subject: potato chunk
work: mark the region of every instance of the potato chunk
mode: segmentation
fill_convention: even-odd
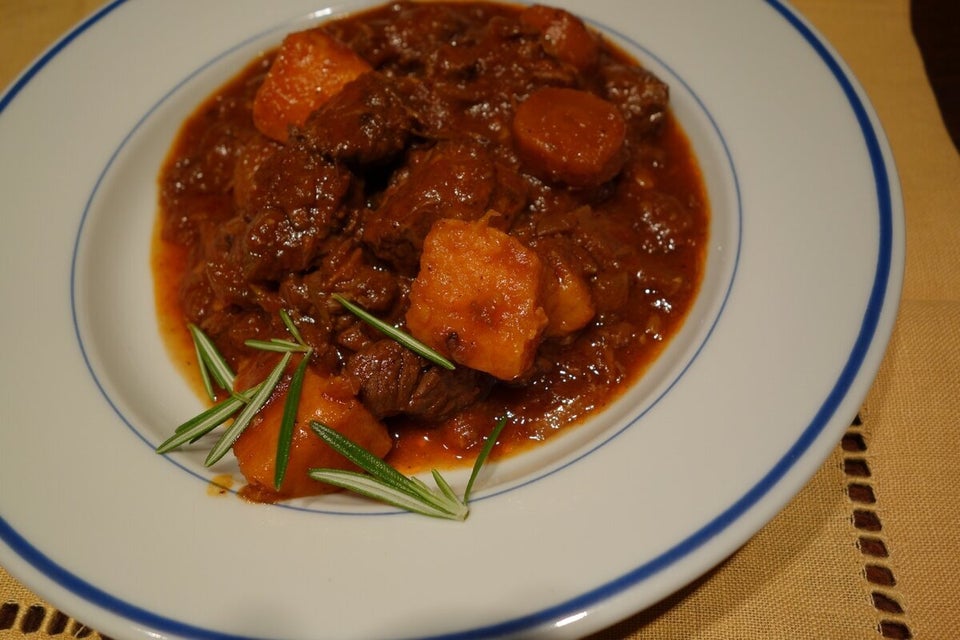
[[[285,478],[278,491],[274,488],[275,460],[280,428],[286,395],[286,389],[274,395],[255,420],[241,435],[234,444],[233,451],[255,497],[264,501],[321,494],[336,491],[335,487],[313,480],[307,475],[308,469],[320,467],[357,470],[355,466],[323,442],[310,428],[309,421],[315,420],[331,427],[379,457],[385,456],[392,447],[392,440],[385,427],[368,412],[356,398],[354,386],[343,378],[324,377],[308,369],[304,380]]]
[[[596,312],[596,308],[592,298],[589,286],[582,276],[555,254],[544,257],[546,272],[544,295],[544,305],[549,321],[546,331],[546,337],[555,337],[567,335],[584,327],[592,320]]]
[[[517,379],[530,368],[548,321],[542,302],[543,267],[539,257],[513,237],[489,225],[488,216],[473,222],[445,219],[435,222],[425,239],[418,275],[411,286],[410,299],[411,305],[406,316],[407,326],[414,336],[457,362],[505,380]]]
[[[286,142],[290,126],[302,126],[310,114],[337,93],[348,83],[370,69],[370,65],[345,45],[320,30],[312,29],[287,35],[262,85],[256,94],[253,106],[253,122],[261,133],[280,142]]]

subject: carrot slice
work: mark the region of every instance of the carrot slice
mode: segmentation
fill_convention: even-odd
[[[520,15],[520,22],[540,32],[542,46],[547,53],[583,71],[595,65],[599,57],[600,47],[598,37],[586,27],[582,20],[562,9],[549,7],[542,5],[533,5],[523,10]]]
[[[534,92],[517,107],[512,124],[513,133],[518,153],[528,170],[546,180],[562,182],[574,187],[588,187],[600,185],[614,177],[621,169],[626,158],[626,124],[621,114],[614,105],[591,93],[575,89],[548,87]]]

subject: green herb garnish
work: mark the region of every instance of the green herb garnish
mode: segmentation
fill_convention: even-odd
[[[217,404],[177,427],[174,434],[155,449],[158,453],[163,454],[174,450],[187,443],[191,443],[225,422],[247,404],[252,396],[259,389],[255,387],[250,395],[236,394]]]
[[[308,346],[287,312],[280,310],[280,316],[292,339],[249,340],[244,343],[251,348],[284,354],[265,380],[243,391],[233,390],[236,375],[209,337],[194,324],[188,325],[205,389],[211,400],[216,401],[218,394],[215,385],[229,396],[177,427],[173,435],[158,446],[156,452],[164,454],[196,441],[214,429],[234,419],[205,458],[205,466],[212,466],[226,454],[268,400],[288,367],[294,354],[301,354],[301,359],[291,377],[282,417],[275,461],[274,487],[279,489],[286,472],[304,379],[313,349]],[[437,488],[433,489],[417,477],[407,477],[382,460],[331,428],[312,420],[310,426],[328,445],[367,473],[335,469],[310,469],[309,474],[313,479],[346,489],[415,513],[462,521],[469,513],[468,501],[474,484],[507,421],[506,417],[499,419],[477,457],[462,498],[458,497],[451,487],[437,470],[431,470]],[[455,365],[443,356],[404,332],[384,322],[339,294],[332,294],[334,298],[350,312],[405,347],[440,366],[452,370]]]
[[[280,316],[294,341],[274,338],[268,341],[249,340],[244,343],[252,348],[282,353],[282,357],[265,380],[242,392],[234,391],[233,386],[236,376],[225,359],[205,333],[193,324],[187,325],[193,340],[204,385],[209,396],[215,400],[217,395],[212,383],[231,395],[224,400],[177,427],[173,435],[156,448],[158,453],[166,453],[192,442],[233,418],[232,422],[208,454],[204,462],[205,466],[212,466],[226,454],[272,394],[295,352],[303,355],[291,379],[282,419],[276,459],[275,488],[279,488],[285,475],[304,375],[312,352],[287,313],[281,309]]]
[[[381,320],[339,294],[332,294],[332,297],[349,311],[366,323],[383,333],[403,346],[434,363],[449,370],[455,370],[454,363],[439,353],[410,335]]]
[[[278,364],[274,368],[264,382],[253,396],[246,404],[227,430],[223,434],[208,454],[205,460],[205,466],[211,466],[221,459],[231,448],[233,444],[250,423],[253,418],[263,407],[278,383],[291,357],[291,353],[285,353]]]
[[[213,386],[213,378],[222,389],[232,390],[235,375],[232,370],[209,337],[195,325],[190,323],[188,328],[194,343],[195,352],[204,386],[210,400],[216,400],[216,392]]]
[[[458,498],[452,488],[436,469],[432,470],[432,475],[437,485],[436,491],[417,478],[405,476],[391,466],[331,428],[316,421],[310,421],[311,428],[332,448],[362,469],[365,473],[335,469],[310,469],[309,474],[313,479],[340,487],[409,511],[433,517],[463,521],[469,513],[468,501],[474,482],[508,420],[504,417],[499,419],[484,445],[474,464],[469,481],[462,498]]]
[[[303,382],[308,364],[313,351],[306,343],[293,321],[286,312],[281,309],[280,316],[283,323],[295,342],[275,338],[266,343],[259,341],[246,341],[245,345],[266,350],[285,352],[284,358],[288,358],[292,352],[301,351],[303,355],[291,378],[286,397],[279,431],[275,463],[274,488],[279,489],[285,477],[301,394]]]
[[[275,465],[274,487],[278,490],[283,481],[289,459],[290,451],[302,389],[303,382],[309,360],[308,356],[304,356],[292,376],[285,402],[280,431],[279,431]]]

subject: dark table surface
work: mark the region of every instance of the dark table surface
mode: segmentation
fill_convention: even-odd
[[[955,146],[960,150],[960,0],[911,0],[911,20],[913,33],[920,49],[926,71],[948,130]]]

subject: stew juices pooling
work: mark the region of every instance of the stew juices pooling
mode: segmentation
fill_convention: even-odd
[[[238,374],[238,389],[261,382],[280,356],[245,347],[244,340],[287,336],[278,312],[287,311],[313,350],[285,481],[278,491],[272,487],[274,457],[286,385],[282,381],[269,404],[233,445],[251,499],[275,500],[331,490],[305,476],[307,467],[339,465],[306,425],[311,418],[328,423],[406,472],[472,461],[499,415],[512,416],[494,456],[519,452],[601,410],[641,374],[680,326],[699,289],[708,231],[708,205],[696,160],[668,105],[669,87],[576,18],[563,10],[484,3],[400,2],[289,34],[278,49],[261,56],[202,104],[182,127],[159,177],[160,210],[153,256],[161,323],[178,362],[194,361],[185,323],[193,322],[211,337]],[[433,365],[357,319],[333,298],[335,292],[410,333],[458,363],[452,371]]]

